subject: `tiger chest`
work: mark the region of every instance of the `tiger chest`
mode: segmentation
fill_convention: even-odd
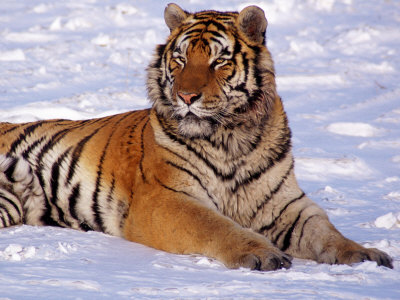
[[[219,211],[223,214],[231,218],[243,226],[247,227],[251,227],[256,218],[258,211],[262,208],[266,210],[263,214],[272,216],[273,206],[273,201],[271,201],[273,194],[273,190],[278,184],[282,177],[282,168],[273,167],[269,168],[252,161],[248,162],[242,162],[237,165],[230,163],[222,164],[220,160],[210,160],[198,159],[198,157],[190,156],[175,166],[179,172],[180,178],[176,183],[175,190],[180,190],[206,205]],[[263,208],[267,202],[270,202],[272,208]]]

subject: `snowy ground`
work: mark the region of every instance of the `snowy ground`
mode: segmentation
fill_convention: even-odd
[[[0,299],[94,299],[109,298],[162,299],[176,298],[239,299],[265,298],[274,299],[400,299],[400,121],[400,3],[395,0],[270,0],[254,2],[265,10],[269,23],[267,40],[276,63],[278,90],[284,101],[292,128],[298,178],[305,191],[327,211],[334,224],[347,236],[367,246],[380,248],[394,257],[394,271],[369,262],[348,266],[319,265],[310,261],[295,260],[292,269],[266,273],[227,269],[219,263],[199,256],[180,256],[164,253],[116,238],[93,232],[83,233],[66,229],[22,226],[0,230]],[[90,0],[53,1],[47,0],[2,0],[0,7],[0,121],[20,122],[49,118],[81,119],[106,115],[147,106],[144,83],[146,66],[156,43],[163,43],[168,33],[163,20],[163,9],[168,1]],[[181,0],[178,4],[190,11],[204,9],[237,10],[249,4],[242,1],[222,1]]]

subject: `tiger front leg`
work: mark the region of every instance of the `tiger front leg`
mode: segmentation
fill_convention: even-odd
[[[129,240],[147,245],[157,249],[179,254],[199,254],[214,258],[222,262],[229,268],[235,268],[244,267],[259,270],[273,270],[281,268],[289,268],[291,264],[291,257],[274,246],[264,237],[250,230],[241,227],[230,219],[190,198],[163,189],[163,192],[145,193],[140,197],[136,194],[136,200],[132,204],[124,228],[124,236]]]
[[[351,264],[366,261],[375,261],[378,266],[384,266],[389,268],[393,268],[392,262],[392,258],[384,252],[374,248],[366,248],[351,240],[346,238],[330,223],[328,219],[317,216],[315,216],[306,223],[304,227],[304,231],[310,231],[309,235],[298,242],[300,252],[305,251],[313,252],[316,261],[321,263],[336,264]]]
[[[269,233],[272,241],[276,242],[279,248],[291,255],[295,257],[314,260],[320,263],[337,264],[351,264],[366,261],[375,261],[378,265],[393,268],[392,262],[392,258],[384,252],[373,248],[366,248],[351,240],[344,237],[334,226],[329,220],[324,211],[309,199],[305,196],[299,200],[292,207],[283,213],[276,223],[276,227],[280,227],[280,231],[272,229]]]

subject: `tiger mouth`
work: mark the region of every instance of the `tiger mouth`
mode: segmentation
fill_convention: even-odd
[[[216,123],[215,119],[209,116],[201,116],[197,115],[193,112],[192,111],[188,111],[185,116],[179,116],[178,115],[177,120],[180,121],[186,120],[184,121],[192,123],[196,124],[199,124],[205,121],[205,122],[209,122],[211,124],[216,124]]]
[[[183,118],[188,120],[191,121],[195,121],[203,119],[203,118],[197,115],[191,111],[189,111]]]

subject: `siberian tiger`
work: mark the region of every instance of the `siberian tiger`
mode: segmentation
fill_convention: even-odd
[[[276,91],[274,65],[265,43],[267,21],[262,10],[255,6],[249,6],[239,13],[210,11],[188,13],[175,4],[169,4],[165,10],[165,21],[171,33],[164,45],[159,45],[148,68],[147,89],[153,108],[101,118],[81,121],[47,120],[22,124],[1,123],[0,131],[0,226],[5,227],[24,223],[34,225],[48,225],[100,231],[169,252],[184,254],[195,253],[218,259],[230,268],[245,267],[260,270],[271,270],[290,267],[292,257],[314,260],[321,263],[336,264],[348,264],[369,260],[375,261],[380,265],[392,268],[392,258],[377,249],[367,249],[346,238],[335,229],[322,209],[307,197],[297,184],[294,173],[294,162],[291,150],[291,134],[281,100]]]

